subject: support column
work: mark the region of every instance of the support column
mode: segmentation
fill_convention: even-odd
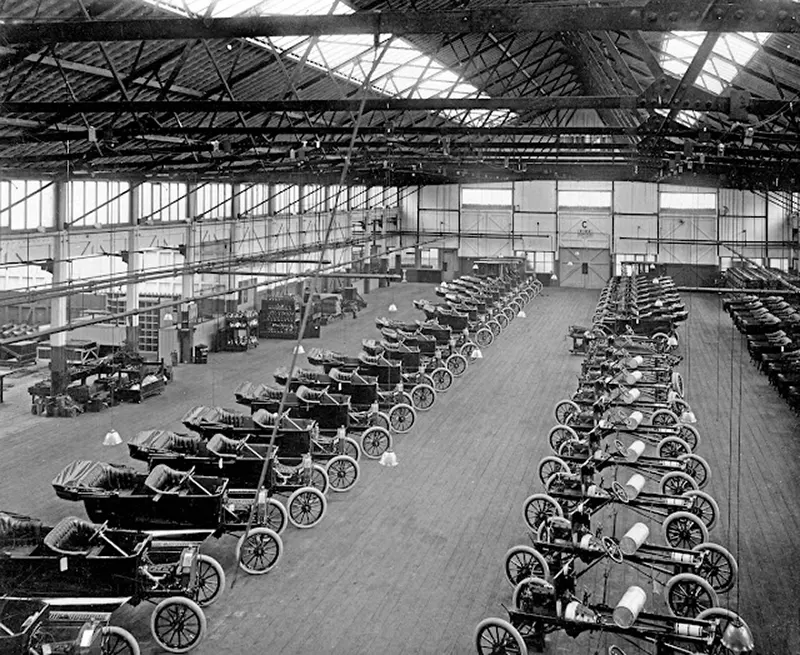
[[[228,248],[229,260],[233,261],[240,255],[237,251],[238,229],[238,218],[240,211],[240,198],[239,194],[240,188],[240,184],[232,184],[232,198],[231,207],[233,219],[230,223],[229,233]],[[229,270],[227,281],[227,286],[233,293],[232,298],[238,302],[237,276]]]
[[[186,227],[185,240],[184,265],[188,266],[195,262],[195,228],[194,221],[197,205],[195,187],[192,183],[187,188],[187,217],[188,223]],[[188,306],[186,302],[179,306],[179,326],[180,358],[182,362],[193,362],[194,338],[193,340],[194,327],[183,322],[184,309],[188,317]],[[194,274],[190,272],[184,272],[182,279],[181,298],[186,299],[192,298],[194,294]]]
[[[70,199],[69,182],[57,182],[55,197],[55,220],[56,232],[54,236],[53,251],[53,286],[69,282],[70,277],[68,260],[70,256],[67,226],[69,221]],[[64,394],[70,382],[66,355],[67,331],[54,333],[50,336],[51,352],[51,396]],[[51,327],[59,327],[68,325],[68,295],[63,295],[51,300]]]
[[[127,270],[130,281],[126,284],[126,311],[131,311],[139,308],[139,274],[142,269],[142,255],[139,251],[139,239],[140,199],[138,186],[134,186],[129,193],[129,213],[131,225],[128,235],[128,241],[127,245],[128,253]],[[138,313],[127,317],[126,326],[126,337],[125,342],[127,349],[137,353],[139,348],[140,322],[140,317]]]

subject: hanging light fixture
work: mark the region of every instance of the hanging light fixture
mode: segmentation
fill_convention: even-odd
[[[120,434],[113,428],[107,432],[102,442],[103,446],[117,446],[123,443]]]
[[[302,344],[302,343],[296,345],[293,349],[293,354],[303,354],[306,352]]]
[[[397,306],[396,305],[393,301],[389,306],[388,308],[388,312],[392,313],[396,313],[398,310]]]
[[[754,641],[751,632],[741,619],[737,619],[728,623],[723,633],[721,640],[721,644],[730,651],[736,654],[753,652],[754,646]]]
[[[524,310],[520,310],[517,314],[517,317],[520,318],[527,318],[526,312]]]
[[[380,465],[388,467],[394,467],[398,465],[396,454],[391,450],[386,450],[381,456],[379,462]]]
[[[550,277],[551,281],[558,281],[558,276],[553,272]]]
[[[482,353],[481,349],[476,347],[472,352],[472,359],[481,359],[484,357]]]

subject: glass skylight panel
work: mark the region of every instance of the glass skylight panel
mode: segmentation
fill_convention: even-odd
[[[698,78],[697,85],[719,94],[719,89],[727,87],[738,73],[751,59],[768,37],[769,33],[725,33],[719,37]],[[699,47],[705,38],[705,32],[672,32],[665,36],[662,46],[661,64],[667,70],[678,76],[684,75]],[[717,79],[713,89],[708,86],[712,77]]]
[[[381,34],[377,52],[383,52],[382,60],[374,68],[370,84],[374,90],[388,95],[421,98],[489,98],[473,85],[461,80],[459,75],[423,53],[405,39]],[[315,44],[308,53],[304,63],[362,84],[373,67],[376,54],[373,35],[323,35],[319,37],[291,36],[246,39],[251,43],[276,50],[298,60],[304,56],[313,38]],[[338,0],[219,0],[211,10],[211,17],[230,17],[244,15],[301,15],[352,14],[355,10]],[[461,120],[470,125],[498,125],[516,117],[511,111],[476,110],[466,111],[438,112],[451,120]],[[205,16],[213,0],[144,0],[148,3],[177,14]]]

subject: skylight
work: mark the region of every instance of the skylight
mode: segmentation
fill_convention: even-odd
[[[695,82],[696,85],[718,96],[730,85],[736,76],[748,63],[771,34],[743,32],[741,33],[727,33],[720,35]],[[662,42],[660,62],[663,69],[679,78],[683,77],[696,53],[706,36],[706,32],[689,32],[678,31],[668,33]],[[676,120],[692,126],[700,115],[693,112],[680,112]]]
[[[388,34],[381,34],[377,52],[384,52],[371,77],[371,86],[377,92],[395,97],[418,98],[486,98],[490,97],[456,73],[422,52],[407,40]],[[305,63],[358,84],[363,83],[373,66],[376,51],[373,35],[323,35],[313,39],[303,36],[246,39],[251,43],[277,50],[299,61],[309,49]],[[352,14],[355,10],[339,0],[218,0],[215,5],[212,0],[144,0],[150,4],[181,15],[205,15],[212,6],[210,17],[223,17],[278,14],[287,15],[301,15]],[[497,126],[516,117],[511,111],[476,110],[464,111],[453,110],[438,112],[449,120],[476,126]]]

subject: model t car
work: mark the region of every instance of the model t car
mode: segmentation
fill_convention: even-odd
[[[29,598],[46,599],[53,608],[83,613],[84,621],[91,620],[103,632],[117,636],[105,642],[120,649],[107,652],[137,653],[125,631],[103,629],[110,613],[126,603],[133,605],[146,601],[155,604],[150,624],[153,637],[162,648],[171,652],[186,652],[198,644],[206,632],[206,618],[200,605],[214,602],[224,588],[225,578],[221,567],[215,560],[200,554],[197,544],[183,542],[178,535],[164,533],[156,537],[141,531],[110,529],[107,523],[93,524],[76,517],[64,518],[54,526],[48,528],[35,518],[8,512],[0,512],[0,594]],[[45,646],[48,641],[61,641],[41,633],[35,638],[29,633],[27,638],[41,654],[60,652]],[[75,615],[62,614],[52,617],[66,623],[81,617]],[[25,639],[25,629],[17,630],[16,644]],[[100,648],[104,647],[101,633]],[[38,621],[43,615],[30,619]]]

